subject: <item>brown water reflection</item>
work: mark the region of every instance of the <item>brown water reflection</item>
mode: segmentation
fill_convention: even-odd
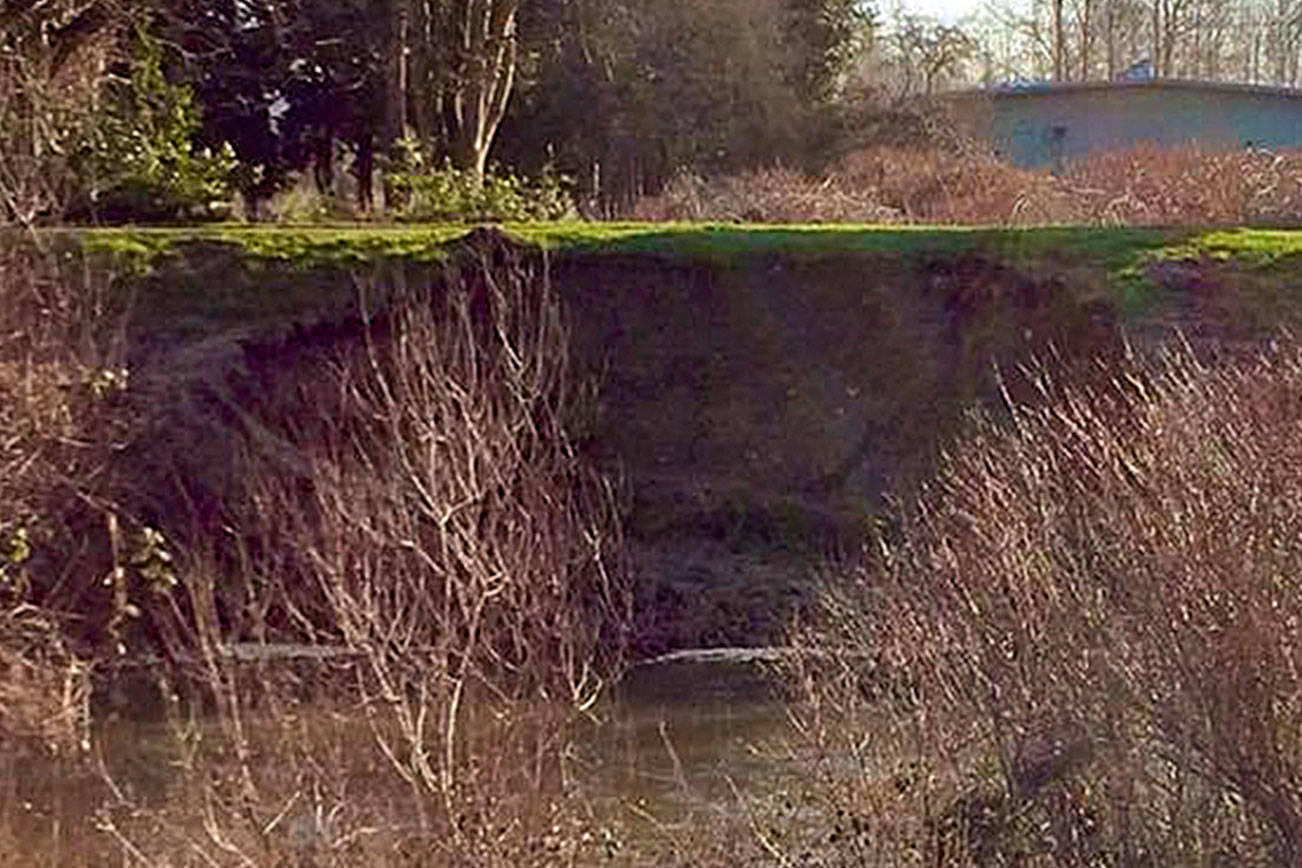
[[[553,741],[564,753],[556,786],[580,790],[594,828],[622,828],[625,857],[637,848],[627,837],[650,836],[679,824],[744,814],[745,801],[775,790],[800,769],[783,747],[789,731],[786,709],[756,664],[678,662],[637,668],[590,713],[570,718]],[[118,718],[98,724],[89,756],[63,759],[32,754],[0,757],[0,865],[122,865],[125,850],[118,831],[131,822],[138,835],[141,819],[155,811],[161,816],[183,799],[194,799],[194,785],[210,767],[215,780],[230,758],[215,720],[194,720],[178,729],[178,720]],[[406,790],[384,764],[364,720],[302,705],[292,706],[296,721],[246,719],[253,751],[261,751],[259,731],[284,735],[287,726],[321,735],[320,760],[333,771],[338,793],[315,793],[315,812],[306,809],[308,796],[282,796],[295,788],[292,780],[277,790],[289,805],[278,829],[298,838],[327,837],[334,818],[383,816],[397,828],[419,822],[403,802]],[[255,766],[274,780],[280,763],[288,776],[299,759],[286,759],[281,745],[267,743],[265,757],[255,757]],[[538,714],[538,727],[557,726],[558,714]]]
[[[780,758],[788,726],[787,712],[761,668],[753,663],[680,663],[635,668],[617,691],[602,720],[589,726],[578,741],[603,771],[599,778],[610,796],[662,808],[720,806],[735,800],[734,788],[745,789],[780,774],[786,763]]]

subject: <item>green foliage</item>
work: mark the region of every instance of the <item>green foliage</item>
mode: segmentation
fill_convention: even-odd
[[[537,179],[529,180],[508,172],[488,171],[481,180],[473,171],[457,169],[446,159],[439,165],[432,165],[417,143],[405,139],[398,142],[393,167],[384,177],[386,195],[395,216],[402,220],[425,221],[471,220],[537,221],[558,220],[574,216],[575,206],[567,188],[566,179],[547,168]]]
[[[788,38],[793,41],[792,72],[800,94],[812,103],[827,102],[836,98],[844,73],[871,40],[874,23],[874,10],[858,0],[786,0]]]
[[[0,558],[4,563],[20,566],[29,559],[31,551],[26,528],[20,526],[13,533],[9,539],[5,542],[3,554]]]
[[[166,593],[176,587],[179,581],[174,569],[173,557],[168,548],[168,541],[161,532],[151,526],[142,526],[134,543],[134,548],[130,555],[130,563],[137,571],[141,581],[148,590],[155,593]]]
[[[83,200],[74,210],[75,216],[114,222],[207,219],[224,216],[229,208],[231,177],[237,162],[229,144],[214,153],[207,149],[195,149],[193,139],[200,126],[200,112],[188,87],[169,83],[163,72],[161,50],[157,42],[142,35],[137,56],[132,63],[130,78],[110,83],[107,114],[82,147],[79,163],[84,186]]]
[[[550,160],[578,179],[586,209],[624,215],[636,196],[656,192],[681,169],[704,175],[725,174],[777,163],[804,168],[819,166],[840,147],[847,74],[872,32],[869,6],[854,0],[658,0],[537,0],[521,7],[522,60],[517,94],[512,98],[494,153],[499,160],[528,171]]]
[[[10,603],[13,599],[21,600],[25,597],[29,580],[27,573],[27,566],[32,554],[32,549],[27,528],[21,525],[6,533],[0,533],[0,599]]]

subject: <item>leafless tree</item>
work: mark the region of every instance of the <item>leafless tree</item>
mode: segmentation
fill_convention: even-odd
[[[1033,0],[1027,3],[992,0],[974,21],[974,31],[983,34],[982,54],[989,53],[992,40],[1000,46],[998,67],[1014,72],[1012,77],[1087,80],[1108,80],[1137,61],[1148,59],[1158,77],[1241,81],[1293,85],[1298,81],[1302,42],[1302,5],[1295,0]]]
[[[68,193],[70,153],[79,134],[92,124],[117,25],[128,19],[131,9],[130,0],[51,0],[5,0],[0,3],[0,222],[13,221],[28,223],[42,215],[57,215]]]
[[[517,67],[517,22],[521,0],[398,0],[393,5],[395,47],[392,71],[396,96],[392,98],[399,126],[411,122],[422,135],[443,140],[453,165],[482,179],[492,143],[507,107],[515,82]]]

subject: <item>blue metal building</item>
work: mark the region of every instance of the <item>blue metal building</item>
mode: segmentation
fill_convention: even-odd
[[[1273,149],[1302,147],[1302,90],[1263,86],[1145,78],[1138,76],[1117,81],[1058,84],[1019,84],[948,93],[943,98],[960,126],[989,144],[1007,161],[1017,166],[1061,168],[1065,163],[1093,152],[1151,143],[1162,145],[1196,144],[1207,148],[1258,147]]]

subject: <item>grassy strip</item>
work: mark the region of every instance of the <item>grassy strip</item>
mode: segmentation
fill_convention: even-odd
[[[1223,261],[1234,261],[1245,265],[1263,267],[1293,265],[1292,259],[1302,254],[1302,230],[1233,229],[1203,233],[1194,239],[1196,253]]]
[[[518,239],[559,255],[606,255],[728,271],[777,257],[792,265],[832,260],[893,260],[903,263],[976,256],[1040,277],[1057,276],[1078,291],[1109,296],[1123,319],[1140,318],[1161,305],[1164,291],[1151,279],[1154,261],[1211,262],[1243,273],[1248,280],[1277,288],[1290,285],[1292,266],[1302,248],[1302,231],[1261,229],[1195,230],[1169,228],[890,226],[859,224],[752,225],[725,223],[570,223],[507,224],[501,228]],[[232,224],[199,227],[51,230],[50,235],[106,255],[144,277],[158,322],[203,321],[290,313],[332,299],[341,285],[338,272],[381,262],[422,266],[442,262],[450,244],[475,228],[464,224],[412,225],[253,226]]]
[[[354,265],[386,258],[397,258],[415,261],[436,261],[441,258],[447,244],[468,232],[469,226],[449,225],[374,227],[361,225],[312,227],[223,225],[179,228],[163,227],[114,229],[60,230],[79,238],[87,251],[108,253],[149,264],[188,245],[209,244],[227,245],[254,259],[293,263],[305,267]]]
[[[889,227],[857,224],[756,225],[684,223],[599,223],[565,222],[503,225],[509,234],[549,250],[649,255],[726,265],[757,255],[781,254],[798,258],[864,254],[928,255],[984,251],[1015,259],[1036,258],[1068,251],[1103,266],[1122,266],[1139,253],[1187,242],[1191,233],[1173,230],[1052,227],[1001,229],[942,226]],[[273,227],[229,225],[177,228],[124,228],[57,231],[79,237],[87,250],[153,258],[195,243],[231,244],[254,258],[295,262],[307,266],[364,262],[377,257],[437,261],[446,245],[472,230],[467,224],[430,225]],[[1293,233],[1249,233],[1285,236]]]

